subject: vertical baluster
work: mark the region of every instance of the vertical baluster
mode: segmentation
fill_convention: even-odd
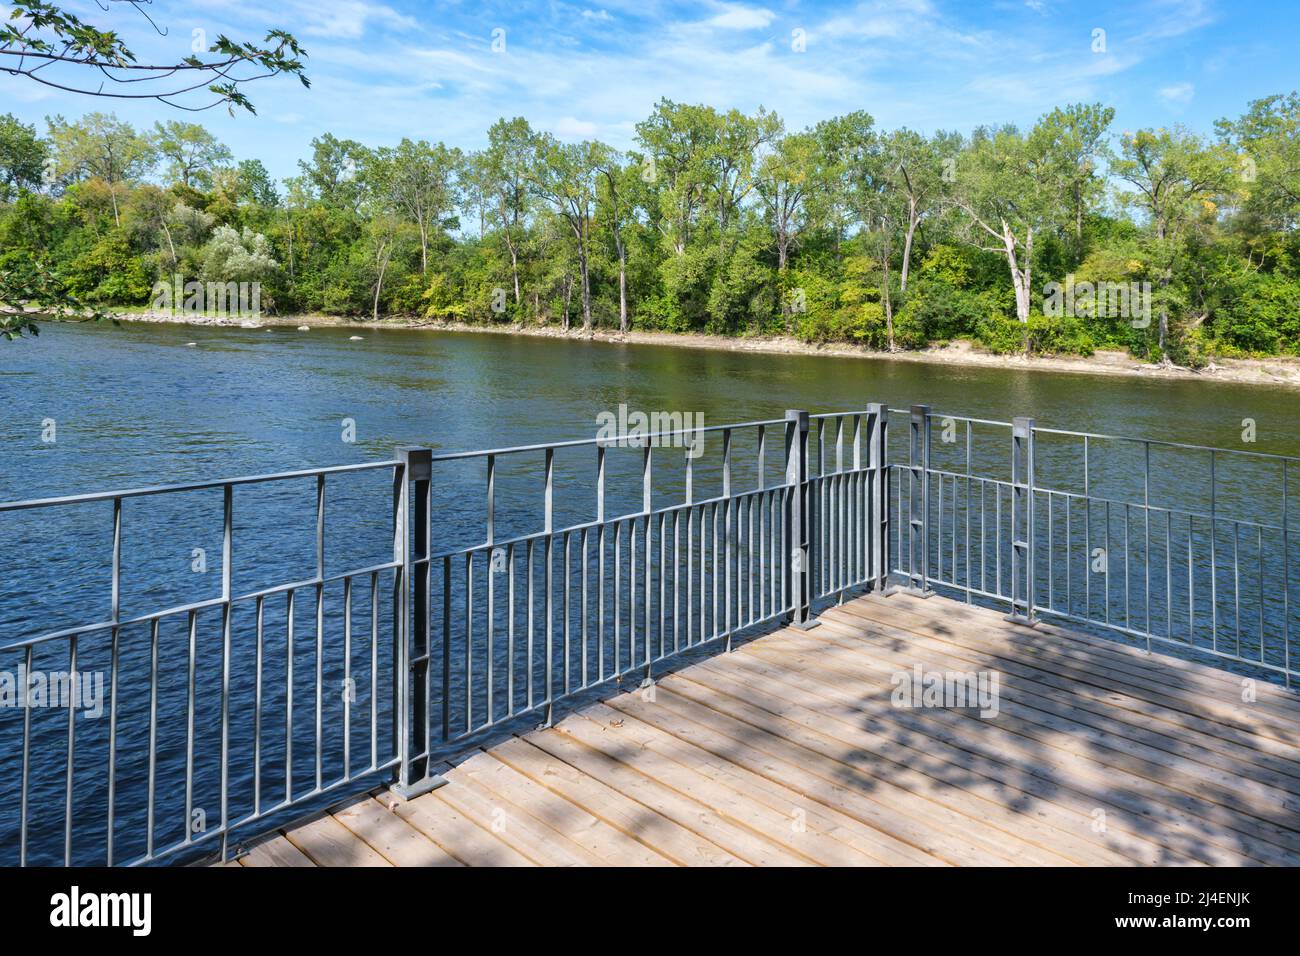
[[[693,645],[694,598],[694,564],[695,510],[693,506],[693,458],[688,454],[686,458],[684,502],[687,510],[687,551],[686,574],[686,643],[688,648]]]
[[[69,700],[68,707],[65,788],[64,853],[64,867],[72,866],[72,841],[74,808],[73,799],[75,768],[75,717],[76,709],[73,705],[73,701]],[[74,633],[69,640],[69,686],[74,687],[77,681],[78,651],[79,638]],[[187,804],[189,788],[189,772],[187,768]],[[192,700],[192,677],[191,679],[191,704]],[[192,719],[191,721],[191,741],[192,739]]]
[[[512,540],[507,546],[507,572],[508,576],[507,617],[507,716],[513,716],[516,706],[515,683],[516,663],[515,659],[516,599],[515,593],[516,545]]]
[[[1151,570],[1150,545],[1150,441],[1144,441],[1144,484],[1143,491],[1144,497],[1143,504],[1144,526],[1145,622],[1144,630],[1146,634],[1147,650],[1151,652],[1151,636],[1152,632],[1151,617],[1151,585],[1150,574]]]
[[[322,790],[323,709],[324,608],[323,603],[325,566],[324,547],[325,517],[325,474],[318,474],[317,479],[316,532],[316,567],[315,600],[316,636],[315,647],[315,704],[314,708],[315,738],[314,766],[315,772],[315,790]]]
[[[597,444],[597,504],[596,519],[598,523],[597,560],[597,653],[598,681],[603,682],[606,676],[605,661],[605,601],[606,511],[605,495],[606,491],[606,451],[603,444]]]
[[[285,805],[293,801],[293,698],[294,676],[294,646],[295,590],[289,589],[286,593],[286,660],[285,679],[286,687],[285,710]]]
[[[122,499],[116,496],[113,500],[113,517],[111,591],[111,619],[114,625],[110,631],[111,651],[109,747],[107,779],[106,865],[112,866],[114,862],[115,828],[118,685],[120,657],[120,633],[117,624],[120,618],[121,536],[122,532]],[[225,766],[223,733],[223,775]]]
[[[188,614],[188,656],[187,679],[186,736],[185,772],[185,843],[191,842],[193,833],[194,738],[195,734],[196,692],[195,682],[197,646],[197,612],[191,609]]]
[[[370,769],[375,769],[378,765],[378,634],[379,577],[377,572],[372,572],[370,591],[371,624],[370,633],[370,736],[371,750]]]
[[[351,780],[351,705],[355,696],[352,669],[353,577],[349,575],[343,578],[344,647],[343,652],[344,668],[343,721],[342,731],[343,735],[343,780]]]
[[[150,705],[147,780],[146,833],[146,857],[152,859],[154,852],[157,747],[158,703],[159,631],[159,618],[153,618],[150,623]]]
[[[735,530],[733,518],[732,475],[732,430],[728,428],[723,430],[722,480],[725,512],[724,525],[724,627],[727,637],[726,647],[729,652],[732,648],[733,602],[733,581],[732,566],[735,550],[733,538]],[[715,595],[717,585],[715,580]]]
[[[563,656],[562,678],[565,696],[572,692],[571,673],[571,532],[566,530],[562,536],[563,558],[563,623],[562,634]]]
[[[474,687],[473,672],[474,620],[474,555],[472,551],[466,551],[464,558],[465,621],[465,645],[463,659],[463,669],[465,692],[465,733],[470,733],[474,729],[473,710]]]
[[[547,448],[545,454],[545,474],[544,517],[546,549],[545,584],[546,591],[545,608],[545,656],[546,706],[544,724],[549,727],[553,721],[554,688],[553,677],[553,575],[554,571],[553,562],[554,543],[553,536],[554,448]]]
[[[221,830],[221,857],[223,861],[227,858],[229,819],[228,807],[229,791],[229,761],[230,757],[229,734],[231,680],[233,545],[233,486],[227,483],[223,487],[222,615],[221,729],[220,808]]]
[[[495,713],[494,704],[495,614],[495,579],[496,575],[495,546],[496,455],[486,455],[485,547],[487,566],[485,571],[486,603],[485,634],[486,662],[485,668],[486,686],[485,719],[490,724],[494,719]]]
[[[31,761],[31,703],[29,699],[30,683],[33,660],[33,647],[29,643],[25,650],[24,677],[21,690],[23,710],[23,741],[20,804],[20,867],[27,866],[29,784]],[[148,832],[153,833],[151,824]]]
[[[581,685],[584,689],[589,685],[588,672],[589,631],[588,624],[590,614],[588,588],[589,542],[590,528],[584,527],[581,532],[581,593],[580,614],[581,624],[580,631],[581,649],[580,672]]]

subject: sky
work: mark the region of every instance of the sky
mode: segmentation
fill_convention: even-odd
[[[602,0],[587,2],[363,2],[359,0],[153,0],[144,7],[160,31],[128,4],[70,0],[64,6],[99,27],[117,29],[142,62],[171,62],[189,54],[196,32],[256,40],[272,26],[293,32],[307,50],[310,91],[291,78],[265,79],[245,88],[259,115],[181,114],[156,102],[98,100],[42,88],[26,78],[0,76],[0,110],[42,126],[45,115],[77,116],[95,109],[109,110],[142,127],[164,118],[202,122],[241,158],[261,158],[275,177],[291,176],[313,137],[328,132],[378,147],[411,136],[470,149],[482,147],[487,129],[498,117],[518,115],[566,140],[597,138],[623,149],[632,145],[636,125],[661,97],[753,112],[760,105],[777,112],[791,130],[852,110],[867,110],[884,129],[907,126],[925,133],[1007,123],[1026,126],[1057,105],[1098,101],[1116,108],[1114,131],[1184,124],[1209,134],[1217,118],[1239,115],[1253,98],[1300,89],[1296,36],[1300,36],[1300,4],[1293,0],[1127,0],[1084,3],[1059,0],[867,0],[855,3]]]

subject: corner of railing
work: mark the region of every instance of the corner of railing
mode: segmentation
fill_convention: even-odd
[[[1005,620],[1030,627],[1037,623],[1035,611],[1035,573],[1034,466],[1035,420],[1029,417],[1020,416],[1013,418],[1012,433],[1011,532],[1012,536],[1011,609]]]
[[[411,799],[447,783],[443,777],[429,772],[429,687],[430,641],[429,615],[432,449],[417,446],[399,446],[395,454],[393,521],[394,561],[397,565],[394,584],[393,735],[400,762],[390,791],[402,800]]]
[[[789,408],[786,412],[786,483],[791,489],[787,514],[787,531],[788,559],[785,563],[785,586],[790,608],[789,623],[802,629],[810,629],[818,625],[811,617],[812,586],[809,523],[812,501],[808,471],[809,411]]]

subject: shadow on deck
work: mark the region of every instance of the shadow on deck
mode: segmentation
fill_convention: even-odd
[[[1244,679],[1201,665],[1152,654],[1056,627],[1019,628],[992,612],[943,598],[926,600],[899,594],[885,599],[872,594],[824,611],[815,630],[782,629],[665,677],[650,691],[625,693],[571,715],[550,729],[531,732],[464,755],[444,770],[449,785],[405,804],[381,791],[273,835],[230,865],[878,865],[1295,865],[1300,862],[1300,697],[1270,684],[1251,685],[1258,698],[1246,703]],[[892,699],[900,679],[910,683],[918,665],[923,675],[972,672],[997,681],[996,714],[981,715],[978,707],[897,706]]]

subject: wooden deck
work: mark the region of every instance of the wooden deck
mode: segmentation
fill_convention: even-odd
[[[824,612],[814,630],[783,629],[659,680],[652,702],[633,691],[566,717],[551,729],[528,733],[466,756],[446,771],[449,785],[408,803],[375,794],[270,837],[237,861],[243,866],[672,865],[1244,865],[1300,863],[1300,696],[1270,685],[1257,684],[1258,700],[1243,704],[1243,680],[1230,674],[1048,626],[1028,630],[1006,623],[999,614],[938,597],[926,601],[900,594],[885,598],[869,595]],[[989,718],[969,709],[897,707],[891,703],[895,674],[923,671],[997,672],[1000,712]]]

